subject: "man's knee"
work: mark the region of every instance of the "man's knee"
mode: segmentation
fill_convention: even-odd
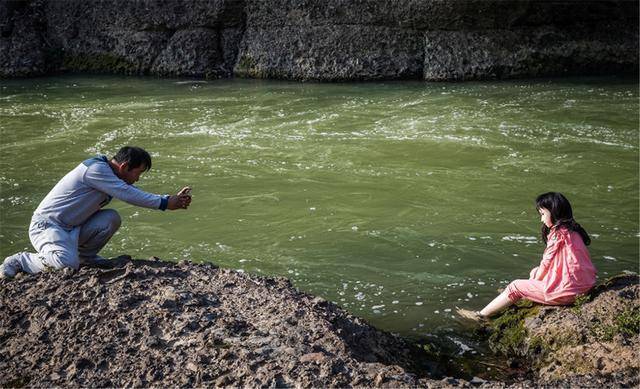
[[[105,226],[112,234],[116,232],[119,228],[121,224],[121,218],[118,212],[112,209],[106,209],[108,210],[103,210],[105,216],[104,216],[107,221],[107,225]]]

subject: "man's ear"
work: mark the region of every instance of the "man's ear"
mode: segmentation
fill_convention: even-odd
[[[120,170],[122,173],[126,172],[130,170],[129,167],[129,163],[127,162],[122,162],[124,163],[120,164]]]

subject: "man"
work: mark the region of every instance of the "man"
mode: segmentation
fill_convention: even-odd
[[[131,204],[143,207],[164,210],[186,209],[191,204],[190,187],[185,187],[176,195],[158,195],[145,192],[133,186],[142,173],[151,169],[151,157],[143,148],[126,146],[120,149],[110,161],[105,155],[85,160],[61,179],[43,200],[33,214],[29,230],[29,237],[37,253],[21,252],[6,258],[0,268],[0,277],[13,277],[20,271],[35,274],[47,269],[73,268],[78,269],[81,263],[99,263],[105,260],[97,255],[118,229],[121,223],[120,215],[114,209],[102,209],[114,197]]]

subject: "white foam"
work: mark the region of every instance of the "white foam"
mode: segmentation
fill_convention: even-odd
[[[460,350],[457,355],[461,355],[468,351],[472,351],[473,349],[461,341],[451,337],[446,337],[448,338],[461,349]]]
[[[505,236],[500,240],[507,241],[513,241],[523,243],[535,243],[537,240],[537,238],[533,236],[513,235],[508,235],[510,236]]]

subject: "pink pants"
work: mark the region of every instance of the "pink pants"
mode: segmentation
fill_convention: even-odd
[[[523,298],[538,303],[550,305],[564,305],[573,303],[575,299],[575,295],[555,296],[549,296],[545,291],[545,286],[544,282],[533,279],[520,279],[512,281],[507,287],[506,290],[508,298],[514,303]]]

